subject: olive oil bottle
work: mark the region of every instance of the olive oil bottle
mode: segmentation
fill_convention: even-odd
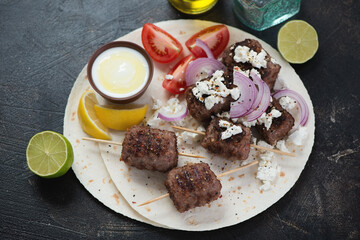
[[[203,13],[209,10],[216,4],[218,0],[169,0],[169,1],[172,5],[174,7],[178,10],[184,13],[189,14],[198,14]]]

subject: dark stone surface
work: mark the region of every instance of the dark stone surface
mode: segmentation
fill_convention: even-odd
[[[318,32],[320,44],[319,50],[313,59],[303,65],[293,65],[308,90],[313,102],[316,118],[316,136],[313,151],[304,170],[295,186],[279,201],[267,210],[246,222],[231,227],[209,232],[197,233],[165,230],[131,220],[107,209],[84,189],[71,170],[63,177],[51,180],[42,179],[32,174],[26,166],[25,150],[29,139],[37,132],[48,129],[62,132],[63,120],[66,101],[75,80],[93,52],[100,46],[142,26],[145,22],[155,22],[172,19],[195,18],[224,23],[248,31],[276,47],[276,38],[280,25],[261,32],[252,31],[240,23],[233,14],[230,0],[220,0],[214,9],[205,14],[193,17],[179,13],[164,0],[102,1],[38,1],[0,0],[0,183],[0,239],[82,239],[104,238],[129,239],[167,239],[171,238],[228,239],[360,239],[360,212],[359,208],[360,194],[360,129],[359,124],[360,104],[360,2],[356,0],[335,0],[303,1],[300,12],[294,19],[303,19],[313,25]]]

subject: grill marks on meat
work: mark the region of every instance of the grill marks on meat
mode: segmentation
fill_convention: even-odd
[[[196,207],[200,207],[215,200],[219,197],[221,190],[222,186],[220,182],[215,175],[211,170],[208,164],[204,163],[198,163],[196,164],[188,164],[182,167],[175,168],[170,171],[165,182],[165,185],[174,204],[178,211],[182,213]]]
[[[268,131],[264,125],[264,124],[260,125],[256,125],[256,128],[261,135],[262,135],[266,142],[272,145],[276,144],[277,141],[283,139],[293,127],[295,121],[291,114],[283,108],[277,100],[273,98],[273,102],[270,105],[266,111],[266,113],[268,113],[274,108],[281,112],[282,113],[280,117],[276,118],[273,119],[270,127]]]
[[[250,70],[254,67],[249,63],[242,63],[240,62],[238,63],[233,60],[235,49],[238,46],[246,46],[255,52],[260,53],[263,48],[259,42],[255,40],[251,39],[245,39],[244,41],[233,44],[232,46],[223,53],[222,61],[228,69],[230,75],[232,74],[234,66],[238,66],[242,71]],[[263,68],[257,69],[259,72],[263,81],[266,82],[270,89],[272,89],[274,85],[281,67],[279,64],[276,64],[271,61],[271,57],[267,52],[266,62],[267,60],[267,67]]]
[[[226,130],[220,127],[219,124],[220,118],[214,118],[210,123],[206,131],[205,137],[204,137],[202,142],[202,146],[211,152],[216,154],[220,154],[225,156],[229,158],[232,157],[236,158],[238,160],[243,160],[247,159],[250,151],[251,132],[250,128],[245,127],[241,124],[234,124],[242,128],[243,132],[235,135],[227,139],[221,140],[221,133]]]
[[[122,144],[122,151],[120,160],[131,166],[133,166],[139,169],[144,169],[162,172],[166,172],[177,166],[178,159],[177,144],[176,136],[174,132],[167,131],[148,127],[135,125],[126,132],[125,138]]]

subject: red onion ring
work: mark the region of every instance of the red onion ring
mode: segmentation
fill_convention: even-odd
[[[259,118],[266,110],[270,104],[271,97],[270,92],[270,90],[266,83],[256,74],[252,71],[251,72],[251,76],[254,82],[258,87],[258,89],[255,94],[256,94],[256,98],[253,103],[253,104],[250,109],[243,116],[245,117],[246,121],[250,122],[255,120]]]
[[[278,99],[282,97],[287,96],[293,99],[299,103],[300,119],[300,124],[301,126],[305,126],[308,120],[309,114],[309,109],[307,104],[303,97],[301,95],[294,91],[289,89],[283,89],[274,93],[273,96],[276,99]]]
[[[188,108],[187,107],[183,107],[184,111],[180,112],[176,114],[171,114],[159,112],[158,115],[159,118],[166,121],[178,121],[183,119],[187,116],[188,112]]]
[[[199,58],[189,63],[188,67],[186,69],[185,76],[186,82],[186,86],[188,86],[192,85],[203,78],[211,76],[216,70],[224,70],[225,66],[219,61],[215,59],[209,58]],[[205,76],[202,74],[206,74]]]
[[[230,117],[233,118],[241,117],[247,114],[251,109],[255,101],[256,96],[257,92],[255,85],[252,80],[241,73],[236,71],[235,70],[233,75],[234,77],[234,84],[237,85],[240,90],[241,94],[239,98],[236,102],[232,102],[231,104],[230,113]]]
[[[211,50],[205,42],[200,39],[197,38],[196,41],[196,46],[197,46],[203,49],[205,52],[208,58],[215,59],[215,58]]]

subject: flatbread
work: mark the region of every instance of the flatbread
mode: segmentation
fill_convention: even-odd
[[[308,136],[303,146],[289,148],[297,154],[295,158],[276,155],[281,169],[281,174],[270,191],[259,191],[260,182],[256,177],[257,167],[253,166],[228,176],[222,178],[222,197],[204,207],[199,207],[184,213],[179,213],[169,198],[163,199],[142,207],[137,207],[141,203],[167,193],[164,183],[166,174],[141,170],[128,166],[119,160],[121,153],[121,147],[100,144],[101,154],[112,180],[124,198],[132,208],[147,219],[170,228],[192,231],[198,231],[211,230],[237,224],[250,218],[265,210],[284,196],[297,181],[309,157],[314,141],[314,134],[315,130],[313,106],[309,96],[301,80],[292,67],[281,57],[277,51],[267,44],[254,36],[235,28],[228,26],[230,33],[229,45],[247,38],[257,39],[263,47],[282,67],[278,78],[285,81],[289,88],[301,94],[309,106],[310,113],[308,122],[306,126],[308,130]],[[218,23],[196,20],[175,20],[155,23],[168,32],[182,43],[195,33],[204,28]],[[212,170],[217,174],[234,168],[240,165],[241,161],[230,161],[218,156],[209,153],[198,144],[188,145],[181,142],[178,147],[179,151],[197,154],[207,157],[203,162],[209,163]],[[169,98],[169,94],[161,87],[163,77],[177,61],[169,65],[156,63],[153,80],[147,91],[137,102],[142,103],[150,103],[153,96],[165,102]],[[128,40],[141,45],[140,28],[119,39]],[[126,132],[115,132],[111,132],[113,140],[121,142]],[[187,162],[199,162],[198,159],[179,157],[179,167]],[[249,159],[258,159],[257,153],[253,148],[250,153]],[[186,48],[178,60],[190,53]],[[189,123],[189,127],[195,128],[197,126]],[[160,128],[169,129],[169,125]],[[147,117],[151,114],[149,110]]]
[[[79,123],[77,112],[78,106],[82,93],[91,88],[86,75],[86,65],[79,75],[73,87],[69,96],[65,112],[63,134],[72,144],[74,152],[74,161],[72,168],[76,176],[84,187],[97,199],[105,205],[116,212],[133,219],[150,224],[155,226],[167,228],[167,227],[148,220],[130,207],[114,184],[105,166],[100,154],[99,148],[97,143],[80,140],[84,137],[89,137],[82,129]],[[101,99],[98,95],[98,99],[101,100]]]
[[[279,54],[267,44],[259,40],[263,47],[279,62],[282,67],[279,78],[286,80],[288,87],[300,93],[305,99],[310,109],[310,116],[307,125],[310,134],[305,144],[300,148],[295,148],[297,156],[296,158],[281,157],[280,163],[284,177],[278,179],[273,190],[261,193],[258,189],[259,181],[255,179],[256,167],[252,167],[222,179],[223,186],[221,198],[207,206],[195,209],[182,214],[178,213],[169,198],[165,199],[144,207],[137,207],[138,204],[167,192],[163,184],[166,174],[139,170],[125,166],[120,160],[121,147],[117,147],[105,145],[100,145],[102,155],[109,172],[102,161],[96,143],[81,141],[82,137],[87,135],[82,131],[77,118],[77,108],[79,100],[83,92],[90,88],[86,75],[86,65],[79,75],[69,97],[64,119],[64,134],[74,146],[75,158],[72,168],[77,177],[84,186],[92,195],[109,208],[130,218],[156,226],[194,231],[199,231],[215,229],[239,223],[263,211],[277,201],[294,185],[306,163],[314,141],[314,115],[311,100],[302,82],[288,63],[282,60]],[[205,27],[216,24],[212,22],[193,20],[175,20],[162,22],[156,24],[170,33],[183,43],[194,33]],[[166,92],[162,91],[161,82],[163,75],[168,72],[172,65],[160,64],[156,63],[153,81],[145,95],[136,102],[139,103],[149,103],[152,95],[165,101],[169,96]],[[209,162],[214,172],[219,173],[238,166],[241,162],[231,162],[209,154],[203,149],[180,145],[179,149],[186,148],[186,152],[191,152],[210,157],[204,162]],[[257,38],[232,27],[228,27],[230,32],[230,44],[236,41],[240,41],[246,38]],[[141,45],[140,39],[141,29],[137,30],[117,40],[131,41]],[[125,133],[119,132],[112,132],[113,139],[121,141]],[[187,161],[195,162],[198,160],[180,157],[179,165],[183,165]],[[185,48],[182,57],[189,53]],[[251,154],[256,155],[252,149]]]

